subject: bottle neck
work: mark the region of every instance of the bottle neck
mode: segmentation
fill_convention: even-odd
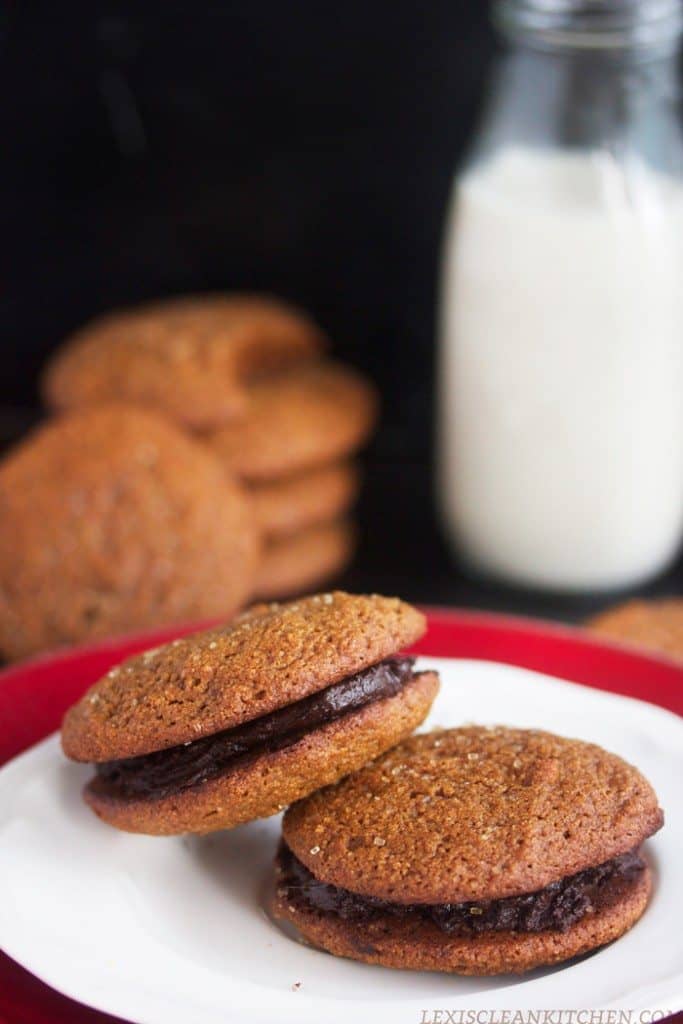
[[[513,43],[498,61],[473,158],[484,155],[482,151],[507,145],[594,149],[608,149],[615,153],[635,153],[657,166],[672,169],[678,166],[681,157],[677,107],[677,63],[673,51],[645,60],[633,58],[633,51],[609,51],[544,48]]]
[[[514,43],[535,49],[573,54],[594,54],[602,59],[611,59],[633,64],[672,58],[677,51],[683,25],[683,11],[680,0],[493,0],[492,19],[499,31]]]

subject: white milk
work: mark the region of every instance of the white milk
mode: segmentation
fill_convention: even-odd
[[[445,265],[440,370],[440,502],[443,521],[458,549],[480,570],[526,584],[561,589],[611,588],[638,582],[662,569],[675,556],[683,529],[683,187],[638,164],[624,170],[603,153],[569,153],[513,148],[466,173],[456,188]]]

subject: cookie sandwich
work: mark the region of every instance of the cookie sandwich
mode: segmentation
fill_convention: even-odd
[[[276,915],[294,924],[305,940],[336,955],[390,967],[484,975],[515,972],[564,961],[615,940],[635,924],[646,908],[653,880],[640,845],[664,823],[654,790],[637,769],[597,746],[535,730],[473,726],[413,736],[349,778],[290,807],[285,816],[273,908]]]
[[[284,605],[257,606],[224,627],[191,635],[132,658],[110,671],[66,714],[62,728],[62,746],[68,758],[94,764],[95,774],[84,790],[85,800],[101,819],[123,830],[153,834],[204,833],[270,815],[321,787],[336,782],[407,737],[423,721],[439,688],[435,672],[414,672],[414,660],[400,653],[425,632],[423,614],[396,598],[351,595],[339,592],[312,596]]]

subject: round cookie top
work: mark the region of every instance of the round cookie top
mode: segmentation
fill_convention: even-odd
[[[250,390],[248,408],[243,423],[225,426],[207,437],[207,441],[231,471],[250,481],[268,480],[297,473],[338,460],[356,451],[367,439],[374,425],[377,412],[377,401],[373,387],[357,372],[339,364],[327,362],[306,365],[255,383]]]
[[[0,650],[15,658],[43,649],[175,621],[187,621],[230,615],[243,604],[252,588],[259,555],[259,540],[248,498],[240,486],[228,479],[220,463],[199,443],[155,413],[117,403],[79,411],[46,422],[0,462]]]
[[[289,604],[257,605],[226,626],[193,634],[125,661],[97,683],[66,714],[62,729],[63,751],[74,760],[95,762],[131,757],[174,746],[236,726],[308,696],[394,654],[423,635],[426,621],[420,612],[396,598],[353,595],[339,592],[305,597]]]
[[[683,662],[683,598],[672,597],[653,600],[633,600],[606,610],[593,617],[588,623],[589,628],[607,638],[660,653]]]
[[[534,730],[473,726],[415,735],[338,785],[318,792],[287,810],[283,824],[284,841],[319,880],[360,894],[402,903],[443,903],[497,899],[535,891],[559,879],[631,850],[660,827],[663,820],[653,788],[635,768],[595,745]]]
[[[211,295],[171,299],[105,315],[84,326],[65,342],[46,367],[42,384],[43,398],[52,409],[64,409],[118,399],[159,407],[174,419],[194,428],[210,429],[244,414],[248,381],[318,355],[327,345],[323,334],[305,313],[266,295]]]

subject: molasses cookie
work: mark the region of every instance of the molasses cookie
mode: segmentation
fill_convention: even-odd
[[[364,377],[347,367],[330,362],[307,365],[258,382],[250,389],[248,407],[243,421],[223,428],[207,436],[207,441],[230,471],[250,482],[267,481],[306,471],[346,457],[359,449],[370,435],[376,419],[377,403],[374,390]]]
[[[292,801],[345,776],[409,735],[424,720],[439,687],[435,672],[414,672],[413,660],[400,652],[425,632],[424,616],[401,600],[376,596],[355,596],[337,592],[313,596],[285,605],[257,606],[227,626],[192,635],[126,661],[103,678],[65,715],[61,740],[67,757],[95,764],[96,774],[85,790],[85,799],[99,817],[120,829],[153,834],[203,833],[273,814]]]
[[[588,627],[593,631],[609,639],[650,650],[683,661],[683,598],[673,597],[655,600],[634,600],[606,610],[592,618],[588,623]]]
[[[337,576],[347,567],[353,556],[356,540],[356,532],[352,523],[342,520],[311,527],[295,534],[269,540],[265,542],[254,586],[254,596],[261,599],[276,599],[301,594]]]
[[[360,483],[360,473],[351,461],[336,463],[296,475],[254,485],[249,489],[256,517],[265,536],[270,538],[285,537],[317,525],[335,520],[346,513],[357,497]]]
[[[389,967],[483,975],[523,971],[569,959],[618,938],[638,920],[646,906],[651,886],[651,875],[640,848],[644,840],[660,828],[664,819],[651,786],[635,768],[595,745],[534,730],[468,727],[414,736],[338,785],[319,791],[289,809],[284,818],[274,911],[296,925],[304,938],[334,954]]]
[[[249,502],[241,486],[231,481],[210,451],[157,414],[117,403],[67,414],[40,427],[0,463],[0,650],[11,659],[42,650],[167,623],[231,616],[253,590],[260,540]]]
[[[327,343],[321,331],[303,312],[266,296],[221,294],[171,299],[104,315],[82,328],[68,339],[48,364],[44,374],[42,389],[46,405],[57,410],[120,399],[159,407],[175,420],[195,428],[208,429],[240,417],[246,409],[246,387],[254,379],[319,355]]]

